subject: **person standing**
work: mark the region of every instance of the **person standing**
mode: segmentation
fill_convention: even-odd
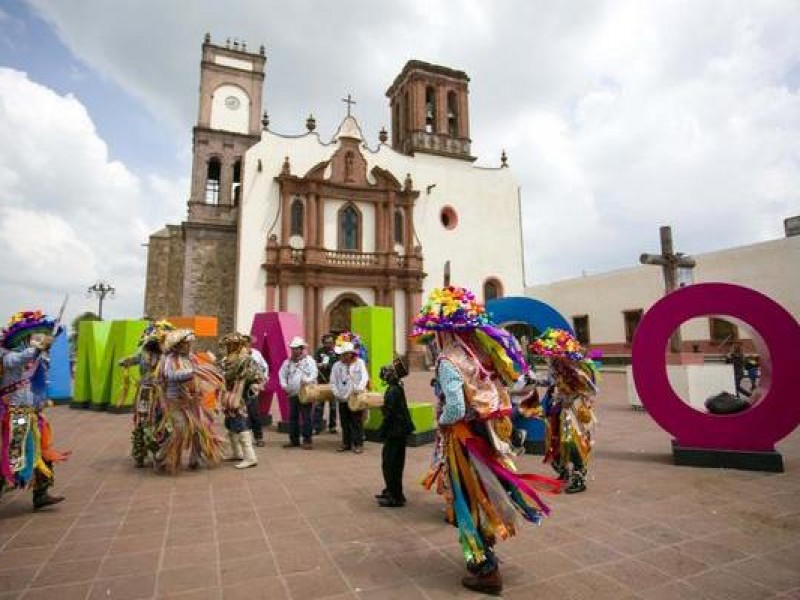
[[[167,332],[175,329],[168,321],[151,322],[142,334],[140,341],[140,350],[134,355],[120,360],[118,365],[126,369],[135,366],[139,369],[139,377],[134,403],[134,427],[131,437],[131,455],[137,468],[143,468],[148,456],[158,451],[158,443],[156,439],[156,428],[164,412],[158,400],[157,385],[157,368],[163,354],[161,345]]]
[[[69,453],[61,453],[51,448],[52,432],[43,410],[46,400],[46,376],[49,359],[48,351],[52,344],[55,323],[40,311],[23,311],[13,315],[0,336],[0,415],[0,496],[5,488],[31,488],[34,511],[63,502],[64,497],[50,495],[49,490],[54,482],[53,463],[66,459]]]
[[[331,382],[334,396],[339,405],[339,410],[342,426],[342,443],[339,452],[352,451],[357,454],[362,454],[364,435],[363,426],[364,410],[351,410],[348,402],[351,396],[355,393],[366,391],[369,381],[369,377],[364,360],[357,355],[357,350],[354,343],[350,341],[345,341],[335,347],[335,351],[339,356],[339,361],[334,364],[331,374]]]
[[[220,364],[225,380],[225,391],[222,395],[222,409],[224,413],[224,423],[227,430],[232,452],[230,459],[241,461],[234,467],[241,469],[257,466],[258,462],[253,446],[254,433],[251,429],[252,419],[250,415],[250,408],[247,403],[253,387],[258,388],[263,382],[263,370],[253,358],[247,346],[250,337],[236,333],[232,333],[221,338],[227,352]]]
[[[399,359],[381,368],[379,377],[388,386],[384,394],[384,403],[381,410],[383,419],[379,431],[380,436],[383,441],[382,458],[382,469],[385,485],[384,490],[375,497],[381,507],[401,507],[405,505],[406,499],[404,495],[402,481],[406,455],[407,436],[415,430],[408,407],[401,378],[407,374],[404,364]]]
[[[254,380],[245,390],[245,400],[249,422],[249,427],[254,438],[255,445],[259,447],[265,447],[263,428],[263,419],[261,414],[260,395],[264,387],[269,376],[269,369],[268,365],[260,351],[252,347],[252,336],[245,334],[239,334],[242,340],[247,352],[252,360],[261,372],[261,376],[259,380]]]
[[[322,346],[316,350],[314,357],[318,370],[318,378],[317,382],[321,384],[326,384],[330,383],[331,373],[333,366],[337,360],[338,356],[335,352],[334,343],[334,336],[331,334],[326,334],[322,336]],[[321,434],[323,427],[323,423],[324,409],[327,404],[328,408],[328,430],[332,435],[337,433],[336,423],[337,419],[337,403],[335,399],[331,401],[321,402],[315,403],[313,408],[314,420],[314,430],[315,434]]]
[[[734,372],[735,390],[737,396],[742,395],[749,397],[750,393],[742,387],[742,382],[745,377],[745,358],[740,341],[735,343],[734,343],[732,351],[726,356],[726,363],[732,364]]]
[[[290,355],[283,363],[279,371],[279,379],[281,387],[289,397],[290,407],[290,423],[289,442],[284,444],[284,448],[291,448],[300,447],[301,427],[300,421],[302,420],[302,448],[308,450],[313,449],[312,438],[311,404],[301,403],[299,399],[299,393],[302,386],[316,381],[318,374],[316,363],[312,357],[307,354],[307,343],[300,337],[294,337],[290,343]]]

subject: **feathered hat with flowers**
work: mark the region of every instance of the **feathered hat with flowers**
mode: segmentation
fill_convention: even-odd
[[[4,348],[9,349],[15,348],[32,335],[39,333],[49,334],[53,333],[55,322],[40,310],[34,311],[23,311],[15,313],[11,316],[7,325],[3,330],[0,342]]]
[[[168,320],[160,320],[149,323],[145,330],[142,333],[139,339],[139,345],[142,346],[152,342],[156,342],[160,345],[162,344],[167,333],[176,329]]]

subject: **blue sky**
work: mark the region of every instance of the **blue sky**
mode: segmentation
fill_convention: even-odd
[[[109,316],[134,316],[142,311],[147,236],[162,226],[183,220],[190,172],[191,130],[196,118],[200,47],[206,31],[219,43],[229,36],[247,39],[250,48],[266,45],[267,60],[264,99],[274,131],[303,134],[305,118],[313,111],[321,135],[332,135],[346,111],[339,99],[351,92],[357,101],[354,114],[371,143],[389,119],[385,90],[408,59],[415,58],[464,70],[469,74],[472,149],[481,165],[497,165],[503,148],[521,188],[528,283],[540,283],[631,266],[642,251],[657,249],[659,225],[672,225],[677,249],[692,254],[782,237],[784,218],[800,213],[800,4],[795,0],[614,0],[550,2],[519,0],[491,4],[480,0],[340,0],[336,2],[241,0],[232,5],[214,0],[0,0],[0,137],[13,143],[0,144],[0,311],[6,313],[27,306],[57,307],[65,289],[74,292],[73,311],[93,307],[81,292],[99,277],[113,281],[120,293],[108,306]]]

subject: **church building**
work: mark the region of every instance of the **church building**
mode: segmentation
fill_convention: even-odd
[[[348,97],[346,113],[332,137],[321,134],[310,116],[302,133],[282,134],[272,130],[261,100],[266,58],[263,46],[256,54],[237,44],[214,45],[207,34],[202,49],[198,122],[193,131],[194,153],[187,221],[168,226],[150,236],[145,311],[151,317],[174,314],[219,316],[221,332],[249,329],[255,312],[288,311],[299,315],[312,345],[325,332],[349,329],[351,308],[364,305],[390,306],[395,312],[396,352],[404,355],[411,321],[430,289],[442,285],[446,262],[450,263],[453,283],[471,288],[484,300],[523,293],[523,253],[519,188],[503,156],[497,168],[476,167],[471,151],[469,108],[469,77],[461,71],[416,60],[409,61],[386,89],[391,135],[383,128],[374,144],[365,138]]]

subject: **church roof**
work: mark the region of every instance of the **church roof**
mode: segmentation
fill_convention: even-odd
[[[348,138],[355,139],[362,142],[364,138],[359,125],[356,120],[352,115],[348,115],[342,122],[333,138],[334,142],[340,138]]]

